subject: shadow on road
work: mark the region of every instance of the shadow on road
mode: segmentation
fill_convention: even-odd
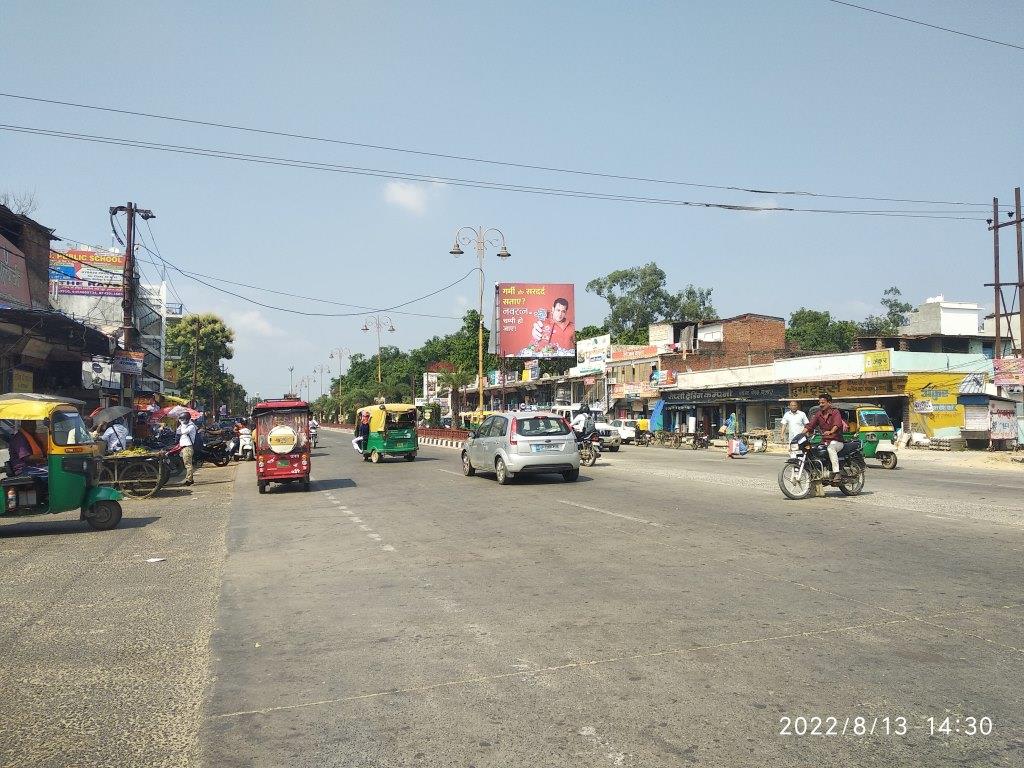
[[[312,480],[312,490],[330,490],[344,488],[352,488],[357,487],[357,483],[353,480],[349,478],[330,478],[324,479]]]
[[[104,532],[93,531],[84,520],[36,521],[0,526],[0,537],[23,537],[88,533],[103,535]],[[159,516],[147,517],[123,517],[117,529],[134,528],[141,528],[160,520]]]

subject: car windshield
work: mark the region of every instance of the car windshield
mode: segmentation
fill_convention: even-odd
[[[863,426],[874,427],[892,427],[891,419],[884,410],[861,411],[859,415],[860,424]]]
[[[519,435],[526,437],[548,436],[555,435],[565,435],[569,433],[569,428],[562,419],[552,416],[545,417],[534,417],[517,419],[516,430]]]
[[[81,416],[76,412],[57,411],[52,414],[52,429],[53,441],[56,445],[62,446],[88,444],[92,443],[92,438]]]

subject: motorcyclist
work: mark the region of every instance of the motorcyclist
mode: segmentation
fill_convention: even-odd
[[[318,432],[320,424],[312,414],[309,421],[309,430],[311,439],[314,446],[316,446],[317,442]]]
[[[576,435],[578,442],[588,438],[595,430],[594,420],[588,406],[584,404],[572,421],[571,425]]]
[[[832,402],[833,398],[829,393],[824,392],[819,395],[819,409],[804,428],[804,432],[809,436],[817,429],[821,430],[822,442],[826,447],[830,462],[833,478],[839,477],[840,473],[839,460],[838,456],[844,446],[842,440],[845,424],[840,412],[834,408]]]

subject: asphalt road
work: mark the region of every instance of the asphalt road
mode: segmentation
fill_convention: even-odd
[[[235,489],[201,739],[204,764],[211,766],[755,766],[919,766],[1024,764],[1024,606],[1022,578],[1024,484],[1019,474],[906,464],[899,471],[872,470],[862,497],[786,501],[775,485],[778,455],[728,461],[722,454],[625,447],[569,485],[559,478],[526,480],[503,488],[487,477],[463,478],[456,451],[424,448],[417,462],[362,463],[341,434],[328,433],[314,459],[314,491],[282,488],[262,497],[243,466]],[[992,718],[991,735],[928,734],[928,717],[938,725],[949,715],[951,729],[969,730],[967,717]],[[819,729],[847,735],[779,735],[789,717],[792,732],[814,716],[824,720]]]

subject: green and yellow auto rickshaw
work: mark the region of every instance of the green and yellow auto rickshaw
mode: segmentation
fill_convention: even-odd
[[[844,402],[837,401],[832,404],[839,411],[847,425],[847,429],[844,433],[844,440],[859,439],[862,445],[864,458],[878,458],[883,468],[891,470],[897,466],[897,444],[894,427],[888,414],[882,407],[872,403]],[[810,412],[811,418],[818,409],[816,405]]]
[[[124,497],[119,490],[98,485],[101,447],[95,443],[81,416],[75,406],[61,399],[39,395],[0,395],[0,421],[5,441],[9,444],[19,432],[22,444],[27,443],[32,452],[17,475],[10,460],[4,465],[5,475],[0,481],[2,496],[0,518],[60,513],[80,508],[82,518],[95,530],[108,530],[116,527],[123,516],[119,501]]]
[[[415,461],[418,449],[417,418],[416,406],[407,404],[379,404],[359,409],[358,414],[368,413],[370,417],[368,438],[362,445],[363,460],[379,463],[384,456],[402,456],[408,461]]]

